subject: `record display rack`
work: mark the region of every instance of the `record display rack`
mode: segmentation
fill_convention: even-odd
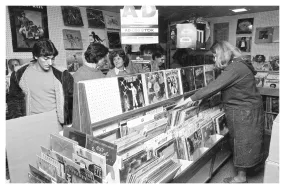
[[[171,181],[171,183],[207,183],[223,164],[231,157],[232,153],[228,142],[229,138],[229,134],[227,133],[210,148],[200,156],[197,160],[193,162],[193,164],[184,170]]]
[[[203,183],[209,181],[212,176],[228,159],[231,155],[230,148],[228,142],[228,132],[225,136],[220,139],[210,148],[201,155],[200,158],[195,161],[187,168],[180,173],[170,182],[175,183]],[[120,115],[97,122],[91,125],[90,132],[93,132],[94,128],[97,130],[102,129],[107,126],[120,121],[136,115],[162,106],[166,106],[171,107],[172,104],[175,105],[175,102],[185,97],[186,98],[194,94],[197,90],[188,92],[176,97],[169,99],[153,104],[128,112],[124,113]]]
[[[99,121],[95,123],[91,124],[91,127],[86,129],[86,130],[90,130],[90,133],[86,133],[89,134],[93,133],[94,130],[98,130],[103,128],[107,126],[120,121],[144,112],[149,111],[156,108],[163,106],[171,106],[172,103],[174,105],[176,102],[184,97],[186,98],[189,97],[197,91],[198,90],[194,90],[175,97],[173,98],[162,101],[159,102],[154,104],[148,105],[144,107],[127,112],[123,113],[124,114],[119,115],[103,120]]]

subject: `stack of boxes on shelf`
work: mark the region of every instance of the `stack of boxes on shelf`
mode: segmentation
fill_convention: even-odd
[[[123,116],[102,125],[96,123],[124,113],[131,112],[137,109],[173,98],[182,97],[185,93],[197,90],[210,83],[215,78],[214,67],[210,65],[205,65],[162,71],[152,72],[121,77],[83,81],[78,84],[79,93],[77,106],[79,113],[78,127],[64,129],[64,136],[50,134],[50,148],[41,147],[41,152],[37,160],[37,168],[30,166],[29,182],[52,182],[59,183],[63,182],[72,183],[84,182],[91,183],[162,183],[169,182],[187,168],[210,148],[218,142],[227,132],[227,126],[224,112],[217,106],[211,107],[217,103],[212,101],[219,101],[220,93],[199,105],[195,103],[189,107],[175,107],[171,104],[166,103],[160,106],[155,106],[151,109],[139,112],[135,115]]]

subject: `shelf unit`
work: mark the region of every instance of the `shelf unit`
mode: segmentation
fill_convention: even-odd
[[[231,157],[232,153],[230,149],[230,146],[228,142],[229,138],[228,132],[225,136],[218,141],[210,148],[198,159],[192,164],[182,172],[174,178],[171,182],[174,183],[205,183],[209,181],[212,177],[225,162]]]
[[[172,182],[178,183],[185,182],[207,182],[218,169],[218,168],[222,166],[225,161],[230,157],[231,153],[227,144],[228,139],[227,134],[219,140],[210,148],[204,153],[202,154],[200,158],[194,161],[192,165],[178,175]],[[153,109],[163,106],[170,106],[175,104],[179,100],[185,97],[187,98],[196,92],[195,90],[173,98],[150,105],[128,112],[91,124],[84,129],[87,134],[93,134],[93,131],[96,130],[102,129],[107,126],[129,118]],[[80,127],[76,128],[73,124],[74,129],[79,129]],[[86,102],[81,105],[86,105]],[[210,161],[210,163],[206,164],[206,163]],[[209,165],[208,167],[206,166],[204,165]],[[201,180],[201,178],[205,178]]]
[[[268,134],[270,134],[272,130],[272,127],[273,121],[279,113],[279,110],[275,112],[273,111],[272,110],[272,103],[274,99],[278,99],[278,105],[279,103],[279,89],[274,88],[270,88],[258,87],[258,89],[263,98],[264,107],[265,113],[265,132]]]

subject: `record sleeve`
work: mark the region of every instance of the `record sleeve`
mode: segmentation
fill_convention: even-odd
[[[201,88],[205,86],[204,81],[204,66],[195,66],[194,69],[194,74],[196,89],[197,89]]]
[[[176,159],[177,159],[178,155],[177,157],[177,148],[176,139],[172,139],[155,150],[155,155],[157,155],[159,157],[163,156],[164,158],[168,158],[170,157]]]
[[[194,161],[194,154],[201,146],[202,148],[202,136],[201,129],[196,130],[193,134],[186,138],[185,139],[187,140],[185,140],[188,153],[188,160],[190,161]]]
[[[71,160],[67,158],[65,158],[65,179],[66,179],[68,183],[92,183],[96,182],[94,179],[93,173],[88,170],[84,167],[80,165],[79,165]]]
[[[167,84],[166,90],[167,88],[167,98],[172,98],[180,95],[183,94],[182,87],[180,71],[179,69],[167,69],[169,70],[165,70],[166,86]]]
[[[37,162],[38,164],[39,170],[43,172],[49,176],[54,180],[56,181],[57,169],[56,167],[47,161],[42,158],[43,157],[37,156],[38,160],[37,158]]]
[[[118,83],[120,94],[122,111],[123,113],[126,112],[145,106],[144,93],[142,81],[141,74],[136,74],[138,75],[132,75],[121,77],[117,77],[118,79]]]
[[[165,76],[164,71],[158,71],[156,72],[150,72],[143,74],[142,75],[144,90],[145,94],[144,92],[145,97],[146,105],[153,104],[160,101],[168,99],[166,97],[166,93]]]
[[[228,132],[228,128],[225,114],[224,113],[215,118],[215,125],[217,133],[217,134],[224,135]]]
[[[93,173],[94,179],[95,180],[99,183],[102,183],[103,178],[103,174],[102,167],[99,166],[88,160],[81,157],[76,154],[73,154],[73,158],[72,160],[79,165],[84,168],[88,170],[92,173]]]
[[[100,139],[89,135],[87,135],[87,139],[86,148],[92,151],[102,155],[106,157],[106,163],[111,166],[113,166],[116,160],[117,154],[117,145],[111,143]]]
[[[204,65],[204,70],[205,82],[205,86],[206,86],[215,79],[214,72],[214,67],[215,69],[214,65]]]
[[[30,173],[35,177],[40,180],[42,181],[40,182],[47,183],[52,183],[52,178],[43,172],[41,171],[29,164]]]
[[[78,145],[84,147],[85,147],[86,143],[86,134],[75,129],[71,127],[64,127],[63,130],[63,136],[70,139],[75,141],[78,142]]]
[[[212,121],[210,121],[210,122],[201,127],[203,142],[204,146],[205,146],[210,138],[210,136],[215,134],[216,133],[214,125]]]
[[[185,67],[181,68],[181,76],[183,89],[183,93],[189,92],[195,90],[196,90],[194,74],[194,68],[189,66],[190,67]]]
[[[50,134],[50,144],[51,150],[52,150],[70,159],[72,159],[72,155],[74,152],[74,146],[79,144],[78,143],[78,142],[72,140],[65,137],[59,136],[61,135]]]
[[[102,173],[102,178],[105,179],[106,174],[107,176],[106,169],[106,157],[100,154],[94,152],[85,148],[79,147],[81,146],[76,146],[75,149],[75,154],[80,157],[84,158],[89,161],[95,164],[96,166],[101,167]]]
[[[128,175],[129,175],[135,172],[135,170],[139,168],[141,166],[147,162],[147,153],[146,151],[142,151],[138,153],[127,159],[123,161],[122,165],[122,169],[120,171],[120,179],[121,183],[126,183]]]
[[[42,181],[41,180],[30,173],[28,173],[29,184],[30,183],[45,183]]]

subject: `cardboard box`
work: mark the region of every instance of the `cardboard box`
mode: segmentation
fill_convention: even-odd
[[[269,152],[268,160],[272,161],[276,163],[279,163],[279,114],[274,121],[273,123],[271,136]]]
[[[276,163],[271,161],[267,159],[265,163],[265,164],[264,181],[262,182],[267,183],[279,183],[279,163]]]

